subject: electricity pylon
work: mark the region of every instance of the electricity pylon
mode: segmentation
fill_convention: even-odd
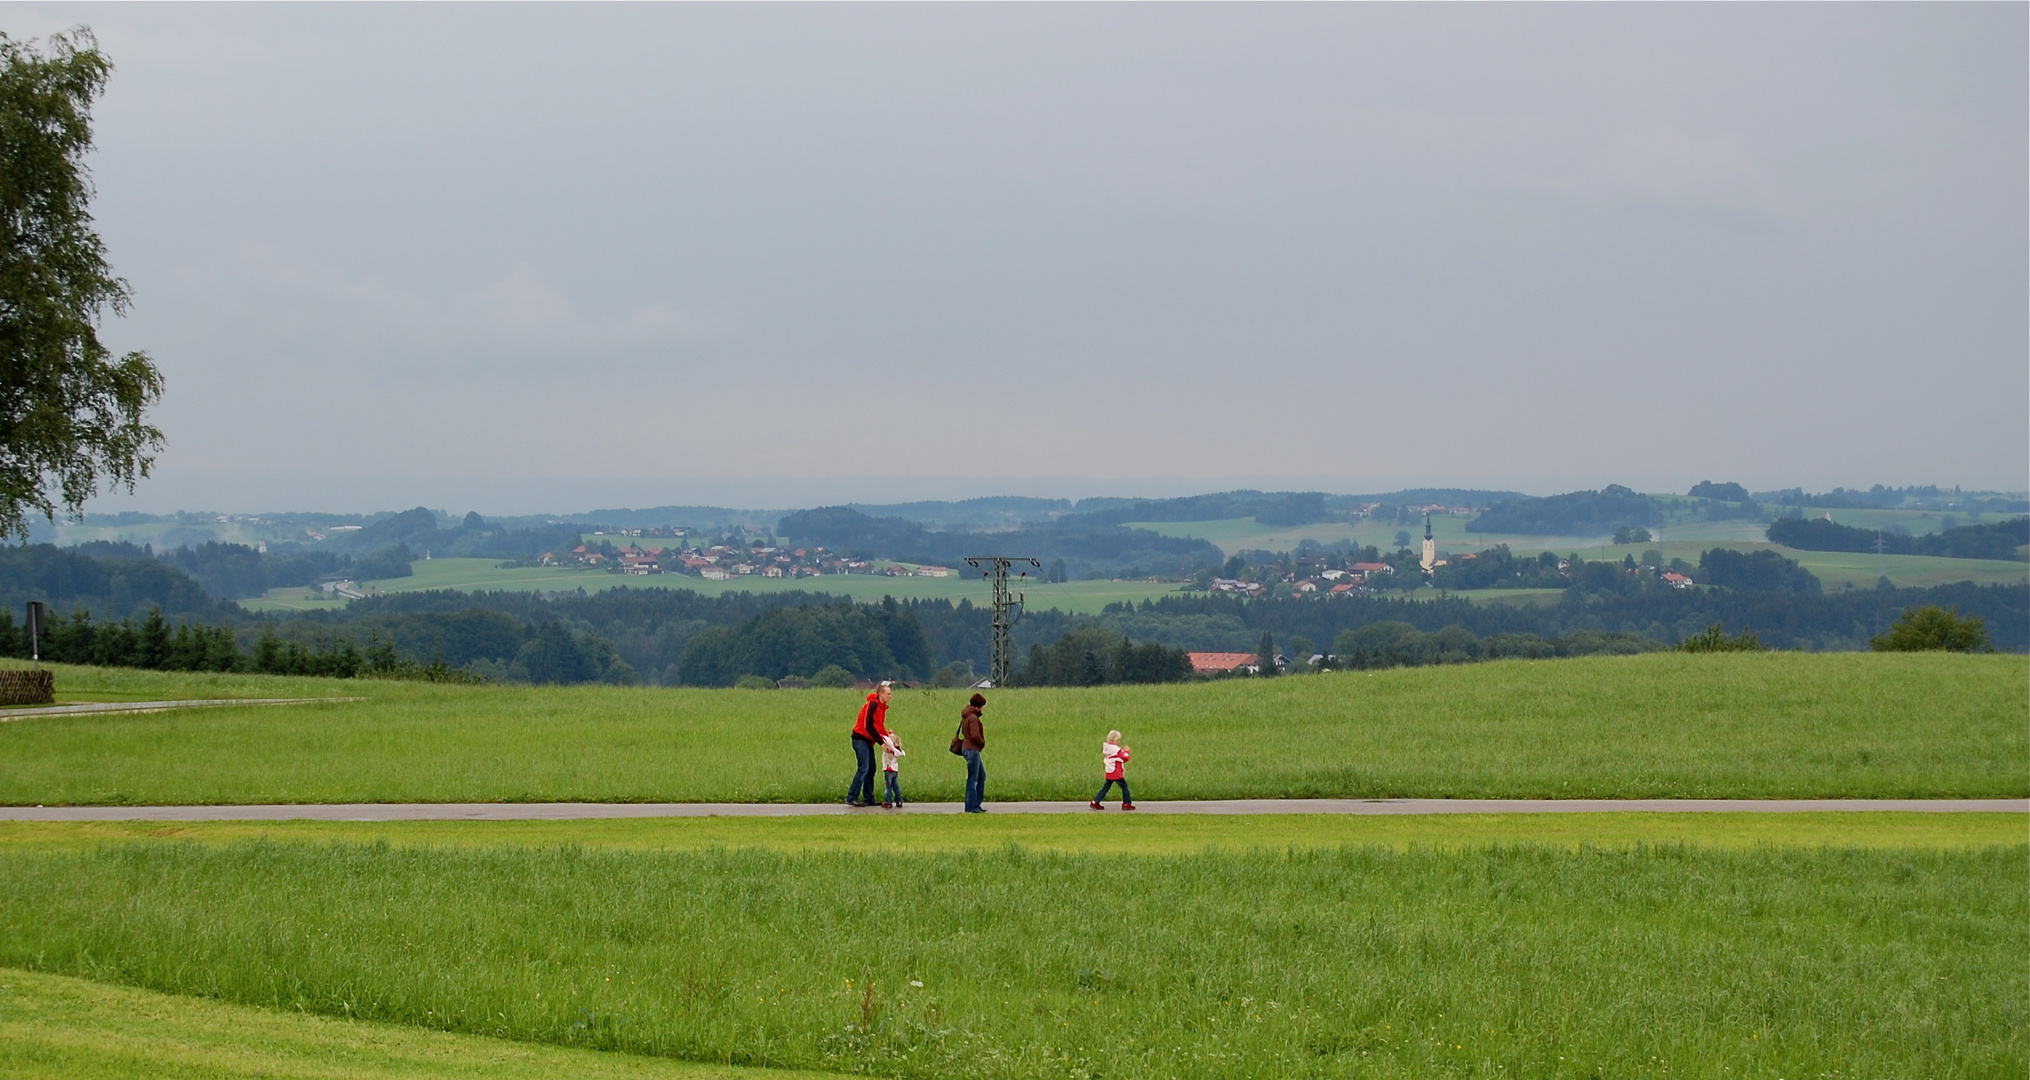
[[[991,578],[993,591],[992,606],[992,640],[990,678],[995,687],[1005,686],[1010,676],[1012,661],[1012,645],[1009,632],[1012,624],[1010,609],[1023,604],[1023,594],[1017,594],[1011,599],[1009,588],[1009,568],[1020,562],[1040,569],[1040,563],[1036,558],[989,555],[965,558],[965,562],[971,567],[983,570],[983,577]],[[1026,579],[1025,570],[1020,572],[1020,577]]]

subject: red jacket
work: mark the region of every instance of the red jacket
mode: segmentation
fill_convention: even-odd
[[[869,694],[866,703],[860,711],[853,729],[853,736],[874,743],[880,743],[889,733],[885,725],[885,715],[888,705],[880,701],[878,692]]]

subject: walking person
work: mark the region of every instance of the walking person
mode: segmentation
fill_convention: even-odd
[[[899,808],[903,804],[898,781],[899,763],[898,759],[907,753],[899,746],[899,740],[891,733],[883,740],[883,774],[885,782],[885,790],[882,806],[886,808]]]
[[[847,799],[848,806],[858,807],[870,805],[875,801],[876,763],[876,749],[889,734],[885,725],[885,716],[892,693],[892,682],[882,681],[868,697],[857,717],[851,738],[856,757],[857,768]]]
[[[1114,784],[1119,784],[1122,802],[1121,809],[1130,811],[1136,809],[1125,776],[1125,766],[1132,754],[1131,748],[1121,744],[1122,732],[1116,730],[1108,732],[1103,748],[1104,783],[1089,805],[1094,810],[1104,809],[1103,803]]]
[[[980,755],[986,746],[981,716],[987,699],[976,692],[961,714],[959,733],[962,754],[967,764],[964,813],[985,813],[982,805],[986,772]]]

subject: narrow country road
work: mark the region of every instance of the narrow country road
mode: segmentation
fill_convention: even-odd
[[[899,809],[850,808],[842,804],[669,803],[566,803],[429,803],[0,807],[0,821],[216,821],[583,820],[628,818],[775,817],[833,815],[957,814],[960,803],[913,803]],[[1136,813],[1237,815],[1266,814],[1407,815],[1517,813],[1660,812],[1667,813],[1764,812],[1994,812],[2030,814],[2030,799],[1901,799],[1751,800],[1697,799],[1559,800],[1507,799],[1246,799],[1139,802]],[[1097,814],[1082,802],[989,802],[990,814]]]

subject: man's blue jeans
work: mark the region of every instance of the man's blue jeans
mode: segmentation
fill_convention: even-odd
[[[965,789],[965,809],[971,810],[983,809],[982,805],[986,773],[979,750],[964,748],[963,753],[967,766],[967,777]]]
[[[849,790],[848,802],[875,803],[875,777],[878,768],[873,743],[856,735],[851,738],[857,761],[857,770]]]
[[[1117,783],[1120,788],[1121,796],[1123,804],[1132,804],[1133,800],[1127,782],[1124,777],[1106,779],[1101,789],[1092,801],[1096,803],[1105,801],[1109,790]]]

